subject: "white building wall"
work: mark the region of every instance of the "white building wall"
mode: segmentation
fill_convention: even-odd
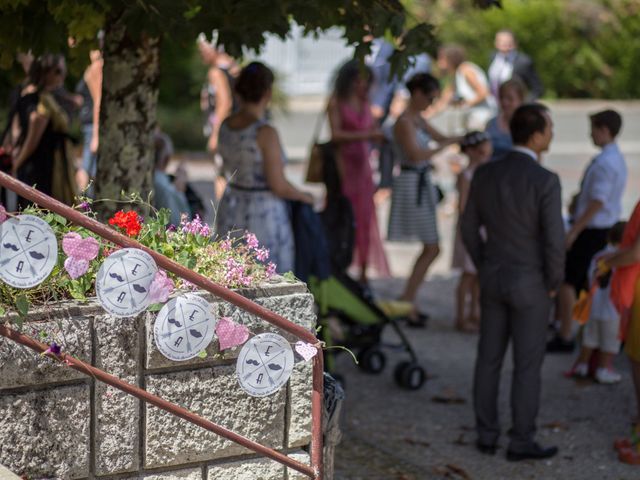
[[[341,31],[338,27],[321,34],[318,38],[301,36],[303,29],[294,23],[288,38],[286,42],[275,36],[270,36],[258,58],[274,69],[281,80],[282,89],[288,96],[311,95],[326,95],[329,91],[334,72],[338,66],[353,56],[353,47],[347,46],[345,41],[341,37]]]

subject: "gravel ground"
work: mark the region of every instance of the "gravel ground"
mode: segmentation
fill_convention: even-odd
[[[615,438],[627,433],[634,404],[629,370],[622,355],[616,361],[624,380],[616,386],[603,386],[588,382],[578,382],[562,377],[573,361],[573,355],[549,355],[543,365],[543,387],[537,439],[544,445],[556,445],[561,449],[559,455],[548,461],[507,462],[504,457],[508,439],[503,434],[496,457],[483,456],[475,450],[471,398],[472,371],[475,358],[476,336],[452,330],[454,274],[441,274],[433,277],[425,284],[421,293],[422,306],[433,317],[426,329],[411,329],[409,333],[422,365],[427,369],[430,378],[420,390],[409,393],[398,388],[392,378],[393,367],[404,358],[400,352],[388,352],[386,370],[377,376],[363,373],[345,354],[338,361],[338,370],[345,377],[347,395],[343,417],[343,440],[336,453],[336,479],[354,480],[363,479],[468,479],[481,480],[524,479],[572,479],[625,480],[640,479],[640,468],[619,463],[611,445]],[[509,398],[511,359],[508,351],[505,363],[500,399],[503,433],[509,428]],[[380,298],[393,298],[399,294],[403,280],[375,280],[372,285]],[[385,340],[394,341],[392,329],[386,329]],[[449,399],[450,403],[435,402],[434,397]]]

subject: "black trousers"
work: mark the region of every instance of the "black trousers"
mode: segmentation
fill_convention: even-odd
[[[541,383],[541,369],[545,352],[547,324],[551,306],[551,301],[541,272],[507,272],[496,270],[488,273],[484,267],[480,272],[481,292],[481,324],[474,380],[474,405],[478,438],[483,444],[495,444],[500,434],[498,406],[499,385],[504,356],[509,342],[513,343],[513,355],[514,365],[511,389],[511,404],[512,422],[510,450],[515,452],[524,450],[532,443],[536,429],[535,422],[538,414]]]

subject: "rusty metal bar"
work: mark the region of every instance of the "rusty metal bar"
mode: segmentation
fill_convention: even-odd
[[[141,249],[151,255],[159,266],[250,313],[255,315],[309,343],[316,344],[318,340],[313,333],[279,315],[183,266],[132,239],[31,187],[3,172],[0,172],[0,185],[33,202],[75,223],[120,246]],[[94,376],[111,385],[157,406],[193,423],[227,438],[299,471],[316,480],[322,479],[323,446],[322,423],[323,386],[323,352],[318,348],[318,353],[313,359],[312,423],[311,468],[294,461],[274,450],[263,446],[187,411],[147,392],[124,382],[96,368],[75,360],[75,369]],[[43,345],[35,340],[0,325],[0,334],[15,340],[4,332],[12,332],[28,343],[22,343],[38,351]]]
[[[233,441],[243,446],[268,457],[311,477],[315,478],[314,469],[270,448],[264,446],[201,417],[181,407],[154,395],[138,387],[123,381],[114,376],[107,373],[102,370],[87,364],[65,353],[58,355],[49,354],[49,356],[62,362],[70,367],[149,403],[176,416],[182,418],[203,428]],[[48,349],[48,345],[42,343],[13,329],[0,324],[0,334],[14,341],[30,348],[39,353],[43,353]]]

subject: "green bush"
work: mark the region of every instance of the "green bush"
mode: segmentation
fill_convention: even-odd
[[[640,98],[640,15],[640,0],[503,0],[503,9],[480,10],[471,6],[471,0],[450,3],[447,9],[428,13],[438,20],[438,36],[443,43],[452,42],[459,43],[465,47],[471,60],[486,68],[492,51],[495,32],[502,28],[508,28],[515,32],[519,45],[519,49],[532,57],[546,89],[545,96],[569,98]]]

